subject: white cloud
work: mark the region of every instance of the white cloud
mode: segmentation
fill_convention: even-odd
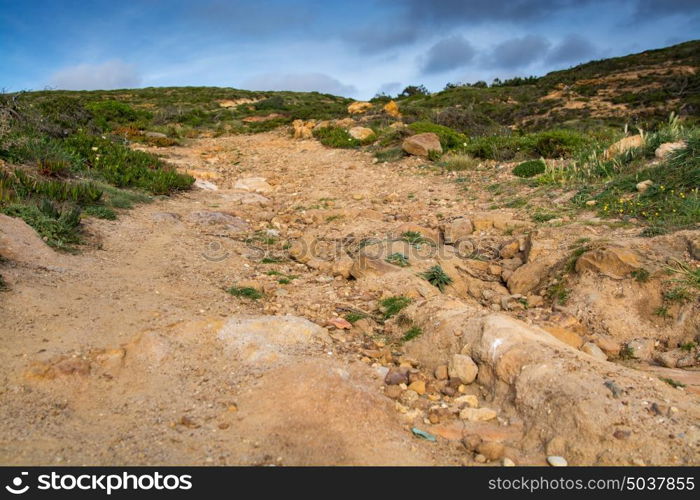
[[[50,85],[59,89],[68,90],[103,90],[125,88],[132,88],[140,86],[142,79],[135,65],[129,64],[119,60],[113,60],[98,64],[81,64],[64,68],[54,73],[50,78]]]
[[[268,73],[252,77],[243,82],[243,88],[254,90],[276,90],[299,91],[318,91],[318,92],[344,96],[354,96],[357,92],[357,88],[352,85],[347,85],[334,78],[322,73],[290,73],[286,74]]]

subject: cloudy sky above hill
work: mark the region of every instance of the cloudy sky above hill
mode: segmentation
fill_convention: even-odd
[[[76,89],[107,89],[152,86],[207,85],[266,90],[314,90],[365,99],[379,92],[396,93],[409,84],[424,84],[431,90],[440,90],[448,82],[469,82],[542,74],[594,59],[618,56],[700,38],[700,2],[693,0],[358,0],[351,2],[312,0],[177,0],[89,1],[0,0],[0,87],[10,91],[45,88]]]

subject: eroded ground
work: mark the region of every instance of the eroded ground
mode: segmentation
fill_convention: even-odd
[[[532,222],[532,208],[500,208],[521,197],[550,210],[571,193],[513,187],[509,168],[494,165],[466,174],[445,174],[426,167],[418,157],[381,165],[362,152],[328,149],[312,140],[297,140],[276,133],[200,139],[184,147],[156,150],[199,179],[197,189],[124,212],[117,221],[87,220],[89,242],[79,255],[54,254],[20,221],[3,217],[0,235],[9,260],[1,265],[11,290],[0,295],[2,310],[0,463],[9,464],[415,464],[546,463],[547,456],[562,456],[573,464],[697,464],[699,443],[697,347],[689,347],[698,335],[698,297],[668,302],[668,267],[680,262],[697,265],[698,233],[687,231],[649,239],[639,237],[639,228],[608,224],[589,213],[565,215],[545,223]],[[379,301],[399,294],[412,299],[409,306],[385,322]],[[419,275],[437,264],[453,279],[442,292]],[[261,291],[258,301],[225,293],[230,286]],[[405,268],[386,262],[396,252],[408,259]],[[413,427],[437,436],[435,443],[412,435]],[[406,232],[422,235],[418,244],[399,241]],[[353,326],[339,320],[354,313]],[[401,340],[412,328],[416,338]]]

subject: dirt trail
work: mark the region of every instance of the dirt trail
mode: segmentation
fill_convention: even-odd
[[[280,210],[324,198],[350,199],[349,205],[370,205],[369,192],[363,202],[352,201],[348,185],[390,190],[402,174],[371,165],[366,155],[323,148],[314,142],[297,142],[272,134],[249,137],[232,137],[196,141],[191,147],[173,149],[186,165],[209,171],[210,180],[221,188],[217,191],[196,190],[124,212],[117,221],[91,220],[87,228],[94,244],[77,255],[26,256],[27,263],[14,262],[5,275],[13,290],[2,295],[2,383],[0,463],[11,464],[419,464],[458,463],[458,455],[446,444],[436,445],[415,439],[405,429],[389,400],[380,394],[383,374],[361,362],[340,343],[306,345],[261,371],[226,351],[217,335],[227,318],[240,314],[287,313],[305,316],[322,324],[337,298],[353,294],[352,285],[334,286],[298,264],[264,266],[253,248],[243,241]],[[254,274],[254,267],[288,269],[298,276],[273,310],[262,311],[261,304],[230,296],[222,290]],[[230,202],[236,179],[258,175],[275,184],[267,206]],[[192,212],[232,212],[248,220],[248,228],[241,232],[191,222]]]
[[[155,150],[200,179],[198,189],[128,210],[117,221],[89,220],[86,224],[90,242],[78,256],[49,253],[31,232],[16,226],[15,240],[27,243],[2,271],[12,290],[0,295],[1,323],[0,464],[180,464],[473,464],[459,439],[430,442],[412,436],[412,426],[430,427],[382,393],[386,367],[375,360],[385,341],[371,325],[345,330],[317,328],[348,310],[375,311],[380,294],[358,280],[347,280],[323,261],[288,258],[288,242],[300,240],[308,230],[319,230],[326,239],[356,246],[361,238],[386,235],[405,222],[436,228],[442,219],[491,209],[493,194],[484,189],[490,174],[468,190],[452,176],[436,175],[415,157],[391,164],[375,164],[368,153],[325,148],[313,140],[295,141],[281,133],[199,139],[184,147]],[[522,435],[522,423],[516,418],[473,424],[472,428],[497,440]],[[224,290],[232,285],[261,287],[266,297],[257,301],[228,295]],[[604,234],[606,229],[592,225],[572,232],[570,239]],[[519,463],[543,463],[545,457],[508,452]],[[528,322],[543,320],[541,310],[513,312]],[[632,234],[623,227],[614,233],[617,240]],[[247,323],[262,315],[261,323]]]

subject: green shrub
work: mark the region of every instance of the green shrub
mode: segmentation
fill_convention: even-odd
[[[382,313],[385,320],[391,318],[397,314],[411,303],[411,299],[407,297],[403,296],[392,296],[384,299],[380,301],[380,309]]]
[[[404,342],[407,342],[416,338],[422,334],[423,333],[421,328],[417,326],[414,326],[407,330],[401,340]]]
[[[69,250],[81,241],[79,231],[81,209],[77,207],[58,207],[46,199],[38,205],[32,204],[13,204],[2,208],[2,212],[9,216],[22,218],[27,224],[34,228],[47,244],[58,249]]]
[[[262,293],[254,288],[250,287],[241,287],[233,286],[226,290],[228,294],[238,297],[247,298],[253,300],[257,300],[263,297]]]
[[[454,281],[444,271],[440,265],[433,266],[425,272],[420,274],[420,276],[427,280],[431,284],[436,287],[442,292],[444,292],[445,287],[450,284]]]
[[[332,127],[326,127],[314,130],[313,135],[325,146],[337,148],[355,148],[361,145],[360,141],[351,137],[344,128],[330,126]]]
[[[353,312],[350,312],[345,315],[345,319],[349,322],[353,324],[362,319],[366,318],[367,316],[366,314],[359,312],[351,311]]]
[[[92,205],[84,208],[83,213],[86,215],[91,216],[102,219],[111,220],[116,220],[117,216],[116,212],[112,209],[108,207],[100,205]]]
[[[516,176],[524,178],[529,178],[544,173],[546,169],[546,163],[541,159],[539,160],[532,160],[521,163],[514,168],[512,172]]]
[[[410,265],[407,257],[400,253],[394,253],[385,258],[386,262],[396,265],[400,267],[406,267]]]

